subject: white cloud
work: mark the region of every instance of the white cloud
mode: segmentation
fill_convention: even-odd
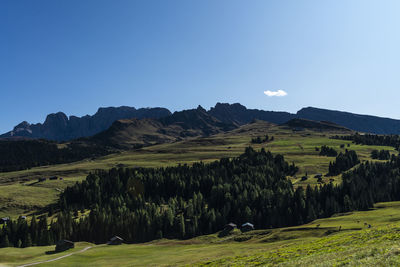
[[[285,96],[288,94],[285,91],[281,90],[274,91],[266,90],[268,91],[264,91],[264,94],[270,97],[276,96],[281,97]]]

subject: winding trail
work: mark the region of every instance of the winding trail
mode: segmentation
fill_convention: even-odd
[[[71,256],[75,254],[81,253],[91,248],[92,248],[92,246],[88,246],[79,251],[67,254],[53,259],[43,261],[32,263],[16,266],[19,267],[24,267],[31,266],[39,264],[52,262],[55,261]]]

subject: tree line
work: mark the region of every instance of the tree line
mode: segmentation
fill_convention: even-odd
[[[371,158],[374,159],[385,160],[389,160],[391,156],[390,157],[390,152],[387,150],[375,150],[371,151]]]
[[[400,136],[398,135],[384,135],[364,134],[360,135],[359,133],[356,133],[352,135],[343,136],[339,136],[337,135],[330,138],[336,139],[352,141],[356,144],[371,145],[385,146],[389,146],[393,147],[397,150],[399,150],[400,146]]]
[[[259,136],[256,137],[251,139],[251,143],[256,144],[266,143],[267,142],[274,141],[274,136],[269,137],[268,135],[264,135],[266,136],[263,138]]]
[[[333,148],[329,147],[325,145],[321,146],[321,147],[319,155],[321,156],[336,157],[338,155],[337,151]]]
[[[87,179],[68,188],[60,195],[58,217],[50,225],[48,229],[42,226],[37,231],[9,229],[8,225],[0,234],[0,240],[8,239],[10,245],[29,244],[28,233],[34,245],[48,244],[64,238],[76,241],[86,241],[98,243],[106,242],[113,235],[121,236],[128,242],[143,242],[163,237],[183,239],[219,231],[229,222],[240,223],[251,222],[259,229],[300,225],[322,217],[328,217],[336,213],[354,210],[365,210],[372,207],[375,202],[400,200],[400,157],[394,155],[390,161],[373,163],[367,162],[343,174],[343,183],[339,185],[326,184],[313,187],[309,186],[305,189],[301,187],[295,188],[287,177],[297,172],[296,166],[285,161],[282,155],[273,155],[265,150],[255,151],[248,147],[245,152],[237,158],[229,159],[225,158],[208,164],[196,163],[192,166],[180,165],[175,167],[112,169],[108,171],[98,171],[89,175]],[[92,210],[89,214],[78,219],[74,217],[79,210]],[[355,158],[352,151],[347,151],[343,157]]]
[[[346,148],[345,153],[340,152],[336,158],[334,162],[330,162],[328,176],[333,176],[338,175],[350,169],[356,165],[360,163],[360,161],[356,152],[352,150],[347,150]]]
[[[18,141],[0,141],[0,172],[17,171],[27,169],[38,166],[72,162],[81,160],[87,158],[97,157],[111,153],[104,147],[93,144],[86,144],[75,142],[60,145],[57,142],[44,140],[22,140]]]
[[[17,220],[10,220],[1,227],[0,228],[0,247],[9,247],[11,246],[21,248],[33,246],[48,245],[52,244],[57,241],[57,237],[50,236],[52,232],[48,230],[47,216],[42,216],[40,220],[37,220],[35,216],[32,216],[30,223],[25,219],[21,217]]]

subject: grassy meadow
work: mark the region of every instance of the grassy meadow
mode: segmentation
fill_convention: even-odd
[[[60,253],[49,255],[45,252],[53,250],[55,246],[43,247],[34,247],[21,249],[15,248],[6,248],[0,249],[0,265],[7,266],[17,266],[23,264],[37,262],[55,258],[71,253],[78,252],[84,248],[91,246],[88,250],[56,261],[42,264],[37,266],[91,266],[181,266],[185,265],[206,266],[247,266],[252,265],[269,266],[395,266],[400,264],[400,202],[377,203],[374,209],[367,211],[360,211],[336,215],[330,218],[319,219],[303,226],[276,229],[256,230],[245,233],[235,230],[231,235],[220,238],[216,234],[199,237],[187,240],[170,240],[164,239],[142,244],[126,244],[119,246],[96,245],[83,242],[77,243],[74,249]]]
[[[326,145],[335,148],[338,152],[347,149],[355,150],[362,161],[371,160],[370,154],[373,149],[385,149],[395,153],[392,147],[356,145],[348,141],[329,139],[330,136],[344,133],[336,132],[319,132],[308,130],[297,132],[282,126],[274,126],[266,122],[258,121],[258,122],[246,125],[230,132],[216,135],[205,138],[195,138],[178,142],[156,145],[137,150],[126,151],[95,159],[89,159],[72,163],[38,167],[23,171],[0,173],[0,216],[6,216],[17,217],[42,208],[56,200],[58,195],[63,189],[77,181],[84,179],[89,172],[98,169],[109,169],[115,167],[149,167],[172,166],[179,164],[191,164],[198,161],[209,162],[217,160],[223,157],[232,157],[240,155],[246,147],[251,145],[256,149],[264,148],[274,153],[282,154],[288,162],[294,162],[300,169],[296,177],[290,177],[295,186],[318,185],[317,179],[313,178],[316,173],[326,174],[328,170],[329,162],[335,159],[331,157],[320,156],[314,148]],[[274,141],[262,144],[251,144],[251,137],[262,136],[274,136]],[[64,179],[33,183],[40,177],[49,177],[56,175]],[[322,182],[329,182],[332,178],[334,183],[340,183],[340,177],[324,177]],[[303,182],[300,178],[307,173],[309,178]],[[344,149],[339,147],[345,145]]]

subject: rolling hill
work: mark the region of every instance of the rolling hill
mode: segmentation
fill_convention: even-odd
[[[39,167],[17,172],[0,173],[0,215],[16,218],[23,214],[29,215],[56,203],[59,194],[67,187],[83,179],[88,173],[98,169],[106,170],[113,167],[147,167],[174,166],[186,163],[190,165],[197,161],[210,162],[225,157],[239,156],[247,146],[251,145],[256,149],[264,148],[275,154],[282,154],[288,162],[294,162],[299,168],[299,172],[290,179],[295,188],[333,183],[335,185],[341,183],[341,177],[325,177],[320,181],[313,178],[316,173],[326,173],[330,162],[335,159],[319,155],[315,148],[324,145],[330,146],[341,152],[347,149],[355,150],[362,161],[372,161],[370,155],[372,150],[385,148],[395,154],[394,148],[381,146],[357,145],[347,140],[330,139],[335,135],[347,135],[353,133],[346,128],[329,122],[320,122],[298,119],[279,125],[259,120],[238,127],[232,124],[223,123],[200,108],[176,113],[164,119],[122,120],[115,122],[111,128],[100,134],[105,134],[105,139],[94,136],[106,142],[116,141],[129,146],[138,142],[149,142],[148,135],[153,135],[156,143],[158,138],[165,138],[162,143],[141,148],[117,153],[98,158],[65,164]],[[397,263],[397,256],[388,251],[379,250],[379,245],[388,246],[388,242],[397,241],[397,225],[386,227],[390,223],[398,219],[394,213],[398,204],[394,203],[393,208],[389,205],[375,211],[357,212],[314,221],[308,224],[295,227],[257,230],[247,233],[234,232],[230,235],[222,238],[217,233],[186,240],[177,240],[163,239],[143,244],[136,244],[113,247],[83,243],[77,243],[76,253],[87,247],[93,247],[88,250],[57,261],[60,265],[89,264],[95,262],[99,267],[117,257],[116,265],[147,263],[161,265],[205,264],[218,266],[243,265],[250,265],[258,262],[262,265],[275,264],[314,264],[322,259],[334,264],[347,260],[363,263],[379,263],[386,259],[393,263]],[[65,254],[53,255],[45,251],[51,251],[54,247],[34,247],[25,249],[8,248],[0,249],[8,257],[0,256],[0,262],[9,265],[17,265],[51,259]],[[251,138],[266,135],[275,137],[273,141],[259,144],[251,144]],[[41,182],[36,182],[37,177],[49,177],[55,175],[64,179],[48,180]],[[343,253],[344,248],[352,250],[341,258],[335,257],[337,251]],[[370,230],[364,225],[365,221],[373,225],[374,229]],[[395,243],[388,247],[394,251],[398,248]],[[299,178],[308,173],[309,177],[306,181]],[[177,136],[176,133],[186,133],[184,137]],[[78,212],[83,216],[88,210]],[[362,255],[375,253],[373,257]],[[370,247],[363,244],[370,241]],[[359,257],[359,262],[352,255]],[[44,263],[50,265],[55,263]]]
[[[313,129],[319,131],[336,131],[351,132],[351,130],[337,124],[331,122],[323,121],[316,121],[304,119],[299,119],[295,118],[297,119],[293,119],[281,125],[286,126],[294,130]]]
[[[331,122],[345,127],[352,130],[368,133],[381,134],[400,134],[400,120],[368,115],[363,115],[340,111],[324,109],[312,107],[307,107],[300,110],[295,114],[284,112],[267,111],[254,109],[248,109],[244,106],[238,103],[233,104],[221,103],[217,103],[214,107],[209,110],[210,114],[222,121],[243,125],[250,122],[255,119],[263,120],[278,124],[282,124],[293,119],[305,119],[317,121]]]
[[[277,124],[282,124],[295,117],[295,115],[287,112],[283,112],[267,111],[255,109],[248,109],[244,106],[238,103],[231,104],[225,103],[218,103],[209,110],[209,114],[222,121],[228,123],[232,123],[242,125],[249,123],[255,119],[262,120]]]
[[[375,116],[355,114],[347,112],[338,111],[316,108],[312,107],[308,107],[302,109],[296,113],[296,117],[307,119],[319,121],[330,121],[356,131],[378,134],[400,134],[400,120],[379,117]]]
[[[176,112],[169,116],[158,119],[128,119],[115,121],[110,128],[92,137],[87,139],[91,142],[99,143],[108,146],[119,148],[127,149],[182,140],[186,138],[202,136],[208,136],[219,133],[228,131],[237,127],[232,124],[224,123],[209,115],[200,105],[197,109],[187,110]]]
[[[333,159],[329,157],[320,156],[314,148],[326,145],[334,148],[338,151],[344,152],[346,148],[341,148],[342,144],[350,145],[350,149],[356,151],[362,161],[371,160],[371,151],[385,149],[395,153],[394,148],[381,146],[354,144],[350,141],[331,139],[330,136],[350,134],[342,129],[321,132],[314,129],[305,129],[301,131],[293,131],[290,127],[272,124],[264,121],[256,121],[249,124],[244,125],[227,132],[222,132],[206,137],[190,137],[180,141],[170,142],[114,153],[103,157],[91,158],[75,162],[36,167],[27,170],[0,173],[0,216],[10,216],[14,217],[23,214],[28,214],[33,211],[39,210],[52,203],[61,190],[83,179],[91,172],[98,169],[105,170],[116,167],[150,167],[173,166],[180,164],[192,164],[199,161],[206,162],[211,162],[224,157],[234,157],[240,155],[248,146],[252,146],[256,149],[264,148],[275,154],[282,154],[289,162],[293,162],[300,168],[295,177],[290,177],[295,186],[316,185],[320,184],[313,176],[318,173],[327,173],[329,164]],[[251,138],[264,135],[274,136],[274,141],[261,144],[251,144]],[[56,176],[64,178],[63,180],[36,182],[38,178]],[[333,178],[335,183],[340,183],[340,177],[324,177],[322,182],[327,183]],[[301,177],[307,173],[311,178],[302,182]],[[128,136],[126,140],[131,140],[132,136]],[[158,121],[155,126],[161,126]]]
[[[207,113],[200,105],[197,109],[181,111],[166,117],[157,119],[124,119],[115,121],[108,129],[97,134],[92,137],[82,138],[65,142],[58,142],[41,139],[32,139],[30,138],[25,140],[21,137],[16,137],[11,142],[10,138],[4,138],[0,143],[0,171],[9,171],[22,170],[33,167],[47,165],[51,165],[76,161],[88,158],[94,158],[122,150],[132,149],[156,144],[169,143],[195,137],[203,136],[204,137],[219,133],[228,131],[236,128],[236,125],[221,122]]]

